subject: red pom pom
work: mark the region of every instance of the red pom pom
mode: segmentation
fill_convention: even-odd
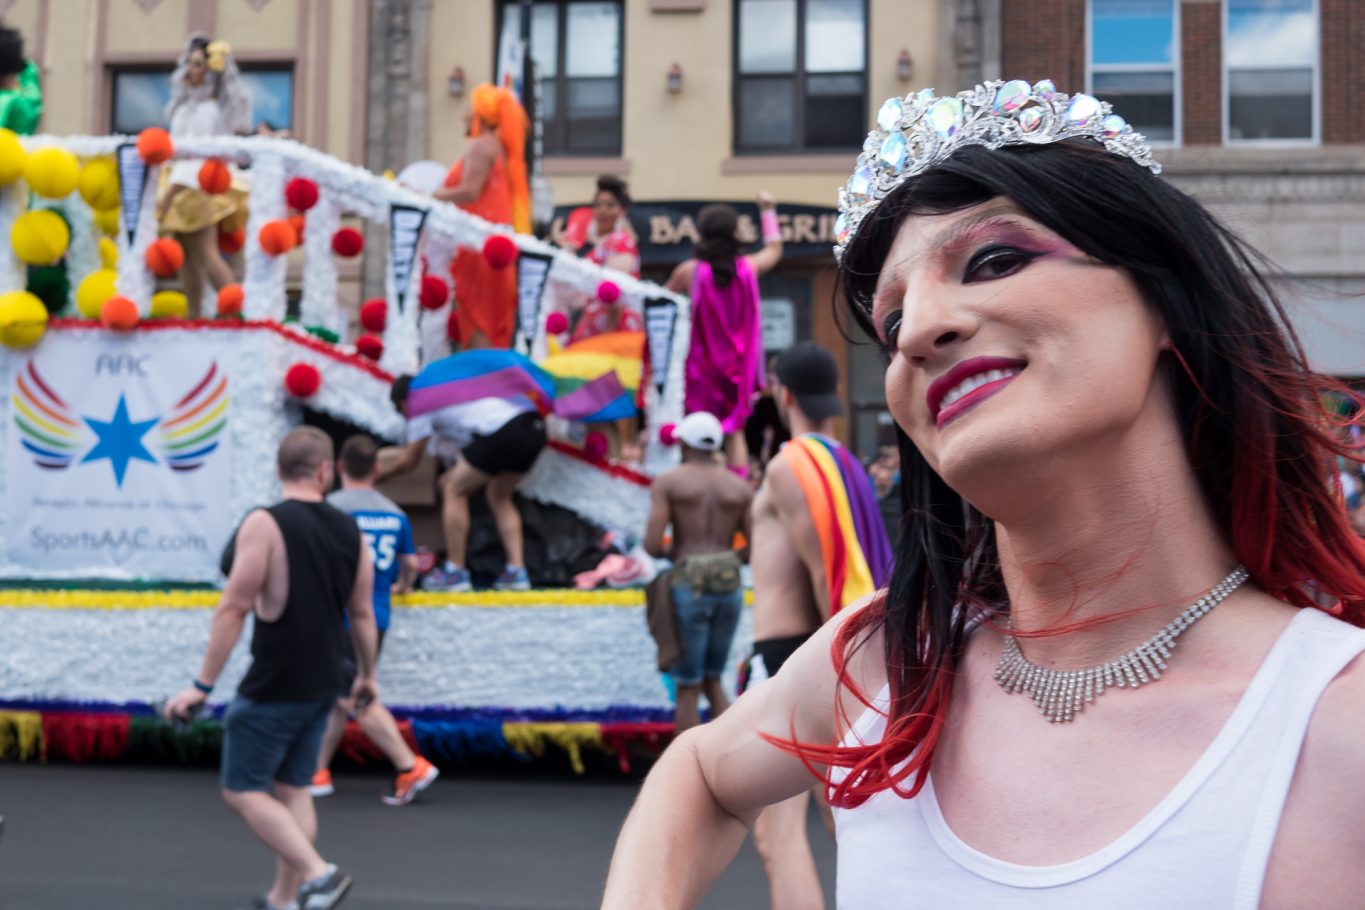
[[[219,231],[217,242],[220,252],[226,255],[231,255],[241,251],[245,244],[245,229],[240,229],[225,231]]]
[[[509,266],[514,262],[518,254],[518,250],[515,243],[509,236],[502,234],[493,234],[487,238],[484,244],[482,253],[485,259],[492,268],[500,270]]]
[[[384,349],[383,341],[377,335],[367,334],[359,337],[356,341],[355,345],[358,353],[372,360],[378,361],[382,357]]]
[[[299,398],[308,398],[317,392],[321,385],[322,378],[317,368],[310,364],[304,363],[295,363],[287,370],[284,380],[286,391],[292,396]]]
[[[136,327],[140,319],[140,315],[137,305],[128,298],[120,296],[113,296],[103,303],[100,310],[100,320],[105,328],[118,331],[129,331]]]
[[[148,268],[156,277],[167,278],[174,276],[184,264],[184,251],[180,244],[172,238],[159,238],[151,243],[145,252],[145,261]]]
[[[382,333],[386,327],[387,312],[388,306],[387,301],[381,298],[376,298],[365,301],[360,307],[359,316],[360,323],[365,330],[374,333]]]
[[[344,258],[354,257],[362,252],[364,247],[364,235],[358,230],[351,227],[342,227],[335,232],[332,239],[332,249],[335,254]]]
[[[584,454],[593,461],[601,461],[605,459],[609,450],[609,444],[605,435],[600,432],[592,432],[586,437],[584,445]]]
[[[547,334],[556,335],[566,332],[569,326],[567,317],[564,313],[555,311],[549,314],[546,319],[545,325]]]
[[[278,219],[267,222],[260,230],[258,238],[261,248],[267,255],[276,256],[286,253],[296,245],[297,236],[293,227],[287,220]]]
[[[227,284],[217,292],[217,314],[222,317],[233,317],[241,314],[244,302],[244,290],[240,284]]]
[[[659,438],[662,444],[666,446],[671,446],[677,443],[676,432],[676,424],[672,423],[667,423],[660,427],[659,432]]]
[[[204,192],[212,195],[221,194],[227,191],[231,185],[231,173],[225,163],[219,159],[211,158],[206,160],[199,170],[198,179],[200,187]]]
[[[167,130],[159,127],[149,127],[140,132],[136,145],[139,154],[147,165],[155,165],[163,163],[171,158],[174,152],[171,137]]]
[[[610,280],[603,280],[598,286],[596,293],[598,300],[609,305],[615,303],[621,297],[621,289],[616,283]]]
[[[419,295],[419,301],[422,308],[428,310],[436,310],[445,305],[449,298],[449,287],[445,281],[438,276],[429,274],[422,277]]]
[[[301,212],[305,212],[312,208],[317,202],[319,197],[319,191],[316,183],[305,177],[293,177],[285,186],[285,198],[287,203],[291,208]]]
[[[306,220],[304,216],[299,214],[291,215],[286,219],[295,232],[295,245],[297,246],[302,244],[304,238],[306,226]]]

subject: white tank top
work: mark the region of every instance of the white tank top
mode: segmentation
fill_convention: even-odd
[[[1302,609],[1281,634],[1218,736],[1173,790],[1137,824],[1111,844],[1084,858],[1050,867],[1017,865],[990,857],[961,841],[944,822],[930,777],[918,796],[908,801],[886,790],[855,809],[835,810],[838,847],[837,898],[842,910],[941,910],[947,906],[975,910],[1094,910],[1148,910],[1155,907],[1257,909],[1269,855],[1309,721],[1322,691],[1365,646],[1365,632],[1314,609]],[[879,710],[869,710],[852,726],[845,743],[880,741],[886,722]],[[884,689],[875,705],[884,711],[889,690]]]

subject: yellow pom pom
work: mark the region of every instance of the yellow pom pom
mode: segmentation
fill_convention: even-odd
[[[102,268],[107,269],[114,269],[117,264],[119,254],[116,242],[112,238],[105,236],[98,238],[98,246]]]
[[[120,189],[117,171],[114,162],[107,158],[95,158],[88,162],[81,171],[78,186],[82,198],[92,209],[99,210],[116,209],[120,202],[119,193]]]
[[[8,129],[0,129],[0,185],[9,185],[23,175],[27,159],[27,155],[17,135]]]
[[[15,252],[19,259],[29,265],[52,265],[59,261],[66,252],[70,239],[69,229],[65,221],[55,211],[40,209],[23,213],[16,219],[11,230],[10,239]]]
[[[11,348],[26,348],[35,345],[45,333],[48,319],[48,312],[38,297],[27,291],[15,290],[0,295],[0,342]]]
[[[98,210],[94,212],[94,222],[96,226],[102,233],[111,237],[118,233],[120,220],[120,211],[118,207]]]
[[[77,287],[76,300],[78,310],[83,317],[89,319],[98,319],[103,303],[116,294],[117,271],[107,268],[94,271],[81,280]]]
[[[151,317],[156,318],[184,318],[188,312],[188,303],[186,295],[182,292],[170,290],[163,290],[153,294],[151,301]]]
[[[74,191],[79,180],[80,168],[78,160],[73,153],[59,147],[45,147],[30,154],[24,169],[24,176],[31,190],[41,196],[54,199],[64,198]]]

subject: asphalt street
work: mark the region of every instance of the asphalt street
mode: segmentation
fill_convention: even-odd
[[[386,780],[375,774],[337,774],[338,794],[319,802],[321,852],[353,873],[357,882],[344,910],[419,910],[436,907],[465,910],[574,910],[596,907],[615,836],[638,788],[637,782],[602,778],[445,776],[415,804],[397,809],[383,805],[378,798]],[[271,860],[218,798],[214,771],[188,768],[0,764],[0,813],[6,820],[0,847],[0,910],[235,910],[263,891],[274,869]],[[750,841],[701,906],[713,910],[768,907],[766,882]],[[809,830],[831,907],[835,846],[813,814]]]

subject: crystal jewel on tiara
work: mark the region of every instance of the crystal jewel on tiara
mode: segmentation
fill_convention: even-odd
[[[1144,137],[1110,108],[1109,104],[1087,94],[1067,95],[1058,91],[1050,79],[1031,84],[1023,80],[987,82],[953,96],[937,97],[931,88],[885,101],[876,115],[877,128],[869,132],[851,178],[839,192],[839,215],[835,224],[835,256],[839,262],[862,221],[900,184],[939,163],[963,146],[978,145],[993,149],[1015,145],[1044,145],[1075,138],[1089,138],[1103,145],[1109,152],[1126,157],[1158,174],[1162,171]]]

